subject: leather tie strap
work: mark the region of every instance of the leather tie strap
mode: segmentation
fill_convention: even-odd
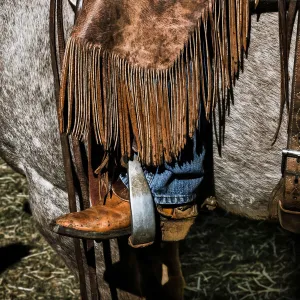
[[[59,100],[60,80],[59,75],[64,54],[65,49],[62,8],[62,0],[50,0],[49,19],[49,27],[50,47],[52,68],[54,79],[54,83],[56,103],[57,105]],[[61,134],[60,137],[62,152],[65,173],[69,204],[69,208],[71,212],[77,211],[76,204],[75,188],[72,168],[72,162],[68,138],[66,134]],[[86,300],[88,299],[83,261],[82,253],[79,239],[73,239],[73,242],[79,278],[81,299]]]
[[[282,167],[284,182],[284,192],[282,201],[279,201],[279,219],[282,227],[292,232],[300,233],[300,158],[300,19],[298,19],[295,56],[294,67],[294,71],[292,92],[290,104],[288,134],[287,150],[283,150]]]

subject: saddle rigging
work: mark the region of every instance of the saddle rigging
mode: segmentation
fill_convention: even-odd
[[[288,128],[288,134],[287,149],[283,150],[282,155],[282,168],[283,183],[281,193],[282,196],[278,203],[278,215],[282,227],[292,232],[300,233],[300,207],[299,203],[300,191],[299,181],[300,147],[300,129],[299,125],[300,97],[300,29],[299,6],[299,1],[290,1],[287,12],[285,9],[285,1],[279,3],[280,28],[282,63],[282,75],[283,79],[282,84],[282,94],[286,100],[281,102],[286,102],[289,111]],[[289,102],[287,69],[292,32],[295,18],[298,11],[298,16],[296,42],[295,50],[294,69],[291,97]]]

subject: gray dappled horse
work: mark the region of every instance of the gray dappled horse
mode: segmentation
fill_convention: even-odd
[[[71,239],[59,236],[50,231],[48,225],[52,219],[68,212],[68,207],[58,130],[50,58],[48,31],[48,1],[34,1],[27,2],[15,0],[0,2],[1,15],[0,22],[1,32],[0,55],[0,154],[9,165],[19,172],[25,175],[29,183],[30,203],[33,215],[41,233],[64,260],[70,269],[76,271],[75,258]],[[267,219],[269,197],[280,177],[281,150],[286,146],[286,121],[283,125],[277,143],[271,147],[271,140],[276,129],[279,112],[280,78],[280,66],[278,44],[278,20],[277,13],[266,13],[261,15],[260,21],[256,23],[256,15],[252,15],[251,40],[248,58],[234,90],[234,105],[227,120],[225,142],[221,157],[214,155],[214,170],[216,194],[220,206],[230,212],[255,219]],[[98,284],[102,299],[138,299],[141,290],[151,298],[168,292],[175,281],[177,288],[171,295],[172,299],[181,298],[183,282],[179,264],[177,246],[170,244],[142,250],[133,250],[127,247],[127,241],[122,239],[118,242],[114,240],[97,245],[97,262]],[[74,14],[70,5],[65,5],[68,33],[73,21]],[[102,280],[105,267],[107,282]],[[152,274],[148,272],[148,265],[152,265]]]

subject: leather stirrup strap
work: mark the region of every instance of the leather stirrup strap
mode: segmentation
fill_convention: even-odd
[[[280,110],[278,124],[273,140],[273,145],[277,140],[282,121],[282,118],[285,105],[289,111],[289,80],[288,65],[292,33],[298,6],[297,3],[298,0],[290,1],[287,10],[287,0],[278,0],[279,24],[279,41],[280,57],[281,79],[281,87],[280,106]]]
[[[279,42],[280,58],[281,80],[280,111],[279,115],[278,124],[273,140],[273,145],[277,140],[282,121],[282,118],[285,105],[289,111],[289,80],[288,67],[289,51],[289,47],[290,43],[288,41],[291,37],[290,27],[293,28],[293,24],[294,20],[286,10],[287,4],[287,0],[278,0],[278,10],[279,32]],[[294,5],[289,4],[289,9],[292,14]]]
[[[52,68],[54,79],[55,95],[57,107],[58,107],[60,85],[59,72],[60,71],[64,53],[64,46],[65,48],[63,33],[62,4],[62,0],[50,0],[49,23],[50,46],[51,54]],[[71,212],[76,212],[76,204],[75,189],[72,170],[72,164],[69,143],[66,134],[61,134],[60,137],[66,181],[69,204],[69,208]],[[80,240],[76,239],[73,239],[75,253],[79,276],[81,298],[84,300],[88,299],[82,255],[80,244]],[[58,40],[58,47],[56,43]],[[58,58],[58,52],[59,54],[59,61]]]
[[[288,132],[288,137],[287,150],[283,150],[282,167],[284,182],[284,192],[282,201],[279,201],[279,219],[282,227],[292,232],[300,233],[300,154],[300,77],[300,18],[298,17],[295,57],[292,92],[290,104]]]

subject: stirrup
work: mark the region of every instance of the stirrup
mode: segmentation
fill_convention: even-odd
[[[132,231],[131,235],[129,239],[129,245],[135,248],[145,247],[152,244],[155,239],[156,228],[155,219],[155,212],[154,203],[150,189],[142,168],[140,163],[137,159],[135,155],[133,160],[128,162],[129,189],[130,193],[131,219],[131,225]]]
[[[129,243],[131,246],[136,248],[143,247],[150,245],[154,242],[156,230],[155,221],[155,211],[154,204],[149,186],[144,175],[144,173],[140,163],[136,158],[128,163],[129,187],[131,214],[131,226],[115,230],[112,230],[104,232],[80,230],[80,226],[78,229],[70,226],[64,226],[57,224],[55,220],[52,222],[51,227],[54,232],[66,236],[85,239],[93,239],[97,240],[110,239],[132,234],[129,239]],[[90,211],[94,208],[91,208],[84,211]],[[105,210],[104,206],[102,206]]]

